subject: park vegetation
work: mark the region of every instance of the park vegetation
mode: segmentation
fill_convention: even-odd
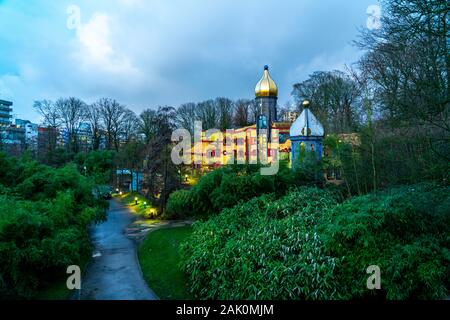
[[[87,227],[92,223],[102,221],[105,217],[106,203],[94,197],[93,190],[93,180],[80,174],[75,164],[69,164],[59,168],[53,168],[29,159],[26,155],[20,160],[0,153],[0,298],[32,298],[55,282],[65,278],[68,265],[82,265],[90,258],[91,248]]]
[[[300,170],[292,171],[285,162],[281,162],[278,174],[274,175],[261,175],[259,166],[253,165],[243,165],[227,166],[213,171],[203,176],[196,185],[187,190],[179,190],[174,192],[170,195],[165,214],[165,218],[177,219],[193,217],[200,219],[207,218],[215,213],[219,213],[222,209],[233,207],[241,201],[246,201],[257,196],[268,193],[274,193],[278,196],[284,195],[290,186],[311,185],[324,185],[324,181],[322,176],[314,171],[303,168]]]
[[[315,187],[295,187],[279,199],[273,194],[266,194],[223,210],[206,221],[195,223],[193,233],[182,247],[181,267],[189,278],[189,285],[196,298],[209,299],[358,299],[366,298],[387,299],[443,299],[449,294],[450,252],[450,187],[428,183],[390,189],[380,193],[354,197],[341,203],[332,192]],[[382,273],[382,290],[368,290],[366,284],[368,276],[365,269],[371,265],[378,265]]]

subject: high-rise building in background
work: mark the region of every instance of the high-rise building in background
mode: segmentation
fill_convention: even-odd
[[[9,101],[1,100],[0,98],[0,126],[8,126],[11,124],[12,114],[12,107],[13,103]]]

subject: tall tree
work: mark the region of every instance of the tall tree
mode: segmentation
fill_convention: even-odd
[[[97,103],[93,103],[95,104],[88,105],[86,111],[87,109],[87,120],[89,124],[90,128],[90,131],[92,139],[92,149],[94,150],[98,150],[100,146],[100,142],[102,134],[101,117],[101,111],[100,107]]]
[[[107,98],[102,98],[96,103],[100,107],[101,115],[101,122],[105,131],[106,141],[106,145],[107,149],[114,149],[118,151],[120,143],[120,130],[122,117],[123,117],[125,112],[125,108],[120,104],[116,100]]]
[[[67,136],[67,147],[69,151],[76,153],[79,151],[79,145],[78,134],[80,127],[81,123],[86,119],[86,105],[83,101],[79,99],[74,97],[68,98],[61,98],[56,101],[55,105],[57,113],[66,132]]]
[[[449,42],[450,7],[446,1],[434,0],[401,0],[397,1],[383,1],[383,16],[380,30],[362,30],[360,40],[355,42],[368,53],[359,61],[360,68],[367,77],[370,85],[375,89],[378,102],[382,108],[384,118],[396,126],[406,123],[420,126],[425,124],[445,131],[450,134],[449,108],[450,104],[450,65]]]
[[[241,127],[249,125],[251,120],[250,119],[250,112],[251,101],[247,99],[240,99],[235,102],[235,104],[234,125],[238,127]]]
[[[194,123],[197,118],[196,115],[196,104],[194,103],[184,103],[178,107],[176,114],[176,123],[177,127],[182,128],[189,130],[189,131],[192,135],[194,131]]]
[[[257,117],[260,112],[260,107],[256,101],[256,100],[252,99],[254,100],[250,100],[250,110],[249,117],[250,115],[249,121],[251,124],[255,124],[257,120]]]
[[[43,120],[43,125],[46,126],[46,130],[45,134],[42,132],[39,138],[38,152],[42,153],[44,147],[46,152],[43,152],[42,159],[49,159],[49,154],[53,153],[56,148],[57,144],[58,128],[61,123],[61,120],[57,111],[56,106],[53,101],[47,100],[43,100],[39,101],[35,101],[33,106],[36,111],[42,116]]]
[[[157,121],[158,121],[157,111],[151,109],[147,109],[142,112],[139,117],[139,131],[144,137],[144,141],[146,145],[157,135],[158,125]]]
[[[360,105],[356,103],[360,95],[359,88],[355,82],[349,75],[339,71],[331,72],[315,72],[306,80],[300,83],[294,84],[294,88],[292,94],[298,103],[305,99],[310,100],[310,108],[316,115],[323,124],[327,132],[338,133],[342,133],[354,131],[358,125],[358,116],[360,112]]]
[[[219,116],[215,105],[214,100],[209,100],[198,103],[196,109],[196,117],[202,122],[202,126],[204,130],[207,130],[213,128],[217,128]]]
[[[158,204],[159,211],[163,212],[169,195],[179,184],[179,177],[177,172],[178,168],[173,163],[171,159],[171,150],[172,146],[171,137],[172,133],[175,128],[175,108],[168,106],[159,107],[155,114],[155,123],[158,134],[153,136],[149,141],[146,148],[146,152],[144,185],[147,190],[147,196],[153,200],[153,202]]]
[[[218,118],[218,128],[223,131],[224,131],[231,128],[233,120],[235,106],[233,101],[227,98],[219,97],[215,99],[215,106],[217,110]]]
[[[120,126],[120,134],[124,143],[130,142],[134,137],[135,139],[138,132],[139,126],[139,121],[136,115],[132,110],[126,109],[123,114]]]

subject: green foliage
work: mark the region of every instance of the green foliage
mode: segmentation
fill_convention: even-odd
[[[449,188],[431,184],[421,184],[391,189],[382,194],[372,194],[353,198],[338,205],[335,194],[323,189],[303,187],[293,189],[277,200],[275,195],[264,195],[224,210],[219,214],[204,222],[195,222],[193,234],[182,247],[182,268],[188,277],[192,292],[199,298],[214,299],[344,299],[367,298],[376,295],[389,299],[408,299],[412,298],[431,299],[442,298],[448,296],[450,266],[449,262],[450,206]],[[366,286],[368,275],[365,270],[371,265],[377,265],[381,267],[382,290],[368,290]]]
[[[261,175],[258,166],[228,166],[213,171],[200,178],[199,183],[187,191],[179,191],[175,192],[170,195],[166,209],[166,217],[191,217],[195,216],[204,218],[220,211],[225,208],[230,208],[242,201],[246,201],[262,194],[274,193],[278,197],[284,195],[290,187],[294,186],[309,185],[322,185],[322,178],[314,173],[310,168],[302,168],[294,171],[287,167],[286,163],[280,163],[280,167],[277,175]]]
[[[58,278],[64,277],[67,266],[80,263],[90,254],[90,244],[87,232],[87,227],[91,222],[104,220],[105,216],[105,204],[99,200],[95,200],[92,194],[92,185],[86,178],[79,174],[74,165],[68,165],[62,168],[54,169],[23,158],[21,163],[0,154],[0,167],[9,168],[0,175],[0,184],[4,191],[0,193],[0,297],[7,298],[31,298],[41,289]]]
[[[106,150],[101,151],[92,151],[86,154],[84,153],[80,153],[76,155],[74,160],[78,167],[79,172],[81,172],[94,179],[96,184],[107,184],[110,180],[116,154],[114,151]]]
[[[181,219],[185,218],[191,214],[192,210],[192,204],[191,193],[187,190],[177,190],[170,195],[167,205],[165,214],[166,214],[165,218],[172,219]]]
[[[324,248],[314,228],[323,210],[332,207],[336,202],[328,192],[320,189],[303,187],[294,190],[278,200],[274,200],[274,195],[265,195],[240,204],[230,209],[226,209],[220,214],[203,223],[195,222],[193,236],[182,246],[182,268],[189,277],[191,288],[196,297],[211,299],[317,299],[331,297],[334,290],[332,275],[335,263],[335,259],[323,253]]]
[[[325,213],[321,231],[328,253],[341,259],[336,278],[341,285],[340,298],[351,298],[367,296],[369,292],[365,287],[367,276],[364,271],[370,265],[379,265],[382,271],[382,281],[383,293],[389,299],[406,299],[412,297],[424,299],[437,299],[448,295],[450,265],[448,251],[450,244],[448,235],[450,234],[450,188],[437,186],[432,184],[421,184],[415,186],[396,188],[379,195],[372,194],[354,198],[339,205]]]

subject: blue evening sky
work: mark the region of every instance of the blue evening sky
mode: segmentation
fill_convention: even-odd
[[[268,63],[272,75],[279,87],[279,104],[283,105],[289,101],[293,83],[306,79],[314,71],[340,69],[356,61],[361,53],[350,43],[357,37],[358,29],[366,26],[368,5],[377,4],[377,0],[152,0],[0,0],[0,99],[13,100],[15,117],[39,121],[39,117],[32,108],[33,100],[56,99],[63,96],[76,96],[90,103],[101,97],[115,98],[138,113],[145,108],[154,108],[160,105],[178,105],[184,102],[195,102],[220,96],[232,98],[253,98],[255,84],[260,78],[264,65]],[[75,8],[79,8],[79,19]]]

